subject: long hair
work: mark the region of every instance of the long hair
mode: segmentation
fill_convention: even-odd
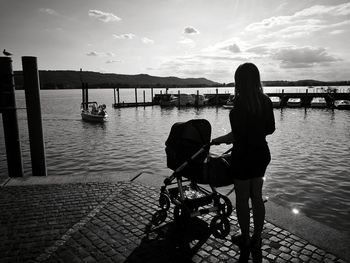
[[[260,74],[258,68],[252,63],[244,63],[239,66],[236,71],[234,76],[235,80],[235,95],[241,102],[243,107],[249,112],[253,114],[260,114],[262,110],[261,95],[263,92],[260,78]]]

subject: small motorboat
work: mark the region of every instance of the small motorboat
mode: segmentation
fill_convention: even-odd
[[[230,95],[227,101],[226,100],[226,104],[223,105],[223,108],[228,109],[232,109],[234,106],[234,95]]]
[[[287,102],[287,106],[290,107],[301,107],[301,99],[299,98],[289,98]]]
[[[270,98],[272,102],[272,106],[275,108],[277,108],[281,107],[281,101],[280,97],[274,96],[270,97]]]
[[[336,100],[334,103],[335,108],[338,109],[345,109],[350,110],[350,100]]]
[[[162,94],[159,100],[159,105],[162,107],[167,107],[176,106],[178,105],[178,101],[177,97],[176,97],[172,94]]]
[[[94,122],[104,122],[108,116],[106,110],[106,105],[104,104],[100,105],[99,106],[97,102],[89,102],[85,103],[82,103],[81,106],[82,109],[81,112],[82,119],[85,121]]]
[[[310,106],[314,108],[323,108],[327,107],[327,103],[324,97],[316,97],[312,99]]]

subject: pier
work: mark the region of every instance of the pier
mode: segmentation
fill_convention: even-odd
[[[180,92],[180,88],[176,93],[168,93],[169,88],[165,88],[164,93],[161,89],[159,93],[154,94],[154,88],[138,88],[134,88],[135,92],[134,102],[127,102],[121,101],[120,94],[120,88],[114,88],[114,102],[112,105],[113,108],[138,107],[142,107],[158,105],[163,106],[191,106],[195,107],[210,106],[221,106],[227,103],[227,101],[234,95],[231,93],[220,93],[218,88],[215,88],[215,93],[208,93],[201,95],[199,95],[199,90],[196,91],[196,94],[189,94],[185,92]],[[285,88],[275,92],[266,92],[264,93],[270,97],[278,97],[280,100],[280,108],[286,107],[289,99],[301,99],[300,107],[310,107],[313,98],[324,98],[328,108],[333,108],[335,100],[350,100],[350,88],[335,89],[313,88],[309,88],[304,91],[296,92],[288,92]],[[193,102],[186,104],[180,102],[181,98],[185,94],[192,95],[193,97]],[[142,89],[143,95],[143,101],[138,101],[138,89]],[[145,89],[150,89],[151,101],[146,101],[146,93]],[[161,102],[170,100],[170,96],[175,99],[180,99],[172,104]],[[204,96],[204,103],[199,103],[199,96],[203,96]],[[220,87],[224,89],[229,87]]]

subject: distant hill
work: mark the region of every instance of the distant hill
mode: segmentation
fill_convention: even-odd
[[[130,75],[103,73],[84,71],[80,73],[80,71],[44,71],[40,70],[39,75],[42,89],[64,89],[81,88],[81,81],[88,83],[90,88],[101,88],[124,87],[202,87],[209,87],[218,86],[222,84],[203,78],[191,78],[163,77],[150,76],[146,74]],[[21,72],[16,72],[15,79],[16,87],[20,89],[23,87],[23,80],[21,76]]]

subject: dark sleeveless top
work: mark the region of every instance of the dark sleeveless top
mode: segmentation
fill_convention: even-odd
[[[269,97],[262,93],[259,96],[262,111],[257,114],[253,114],[248,111],[238,97],[234,101],[234,106],[230,113],[230,119],[231,127],[234,139],[232,155],[231,153],[232,170],[234,178],[239,179],[248,179],[256,177],[263,177],[267,166],[271,159],[269,148],[266,139],[266,135],[274,133],[275,125],[272,103]]]

